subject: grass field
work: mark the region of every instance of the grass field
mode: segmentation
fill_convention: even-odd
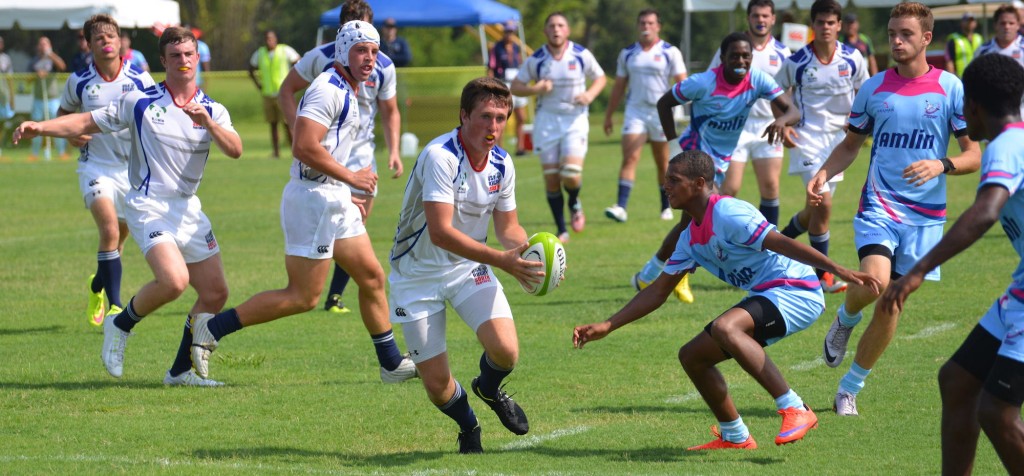
[[[594,126],[582,197],[590,219],[586,230],[567,245],[569,276],[561,288],[543,299],[524,294],[508,276],[502,275],[519,330],[522,358],[507,387],[530,415],[531,433],[521,438],[508,433],[482,403],[470,396],[483,428],[484,456],[458,456],[455,425],[429,403],[419,382],[385,387],[379,380],[371,343],[355,314],[338,316],[317,310],[242,331],[224,340],[211,365],[211,375],[229,384],[218,389],[165,388],[160,383],[178,345],[182,321],[195,296],[192,291],[144,320],[128,344],[124,378],[109,378],[98,357],[103,335],[84,318],[86,277],[95,269],[95,226],[81,204],[73,162],[25,163],[26,147],[5,149],[0,171],[0,189],[6,190],[0,232],[0,342],[6,362],[0,372],[0,474],[171,474],[204,472],[226,474],[938,474],[940,408],[935,373],[1006,284],[1017,261],[1000,228],[993,230],[975,247],[943,268],[943,282],[927,284],[909,303],[898,334],[859,398],[861,417],[839,419],[829,411],[838,380],[847,367],[828,369],[820,360],[821,342],[842,296],[827,296],[827,313],[811,328],[768,349],[792,386],[820,416],[820,427],[794,446],[776,447],[771,443],[780,423],[771,398],[731,361],[721,366],[741,413],[762,448],[752,452],[687,453],[684,447],[707,442],[713,418],[676,361],[677,348],[744,295],[700,271],[693,281],[698,302],[689,306],[670,300],[659,311],[582,350],[571,349],[572,326],[606,318],[633,296],[628,277],[649,257],[670,225],[659,220],[652,166],[645,150],[627,224],[611,223],[600,212],[614,201],[620,153],[617,138],[605,139]],[[200,194],[217,233],[231,290],[230,307],[259,291],[285,285],[278,206],[290,161],[271,161],[266,128],[258,118],[234,116],[246,151],[240,161],[211,157]],[[847,266],[856,265],[850,221],[867,164],[867,149],[838,190],[832,230],[832,256]],[[536,157],[517,158],[519,213],[528,232],[552,230]],[[378,258],[386,259],[405,180],[381,179],[381,194],[368,226]],[[455,376],[466,385],[476,375],[480,348],[469,330],[452,316],[448,343]],[[136,246],[130,239],[124,253],[123,297],[129,298],[151,276]],[[978,177],[951,179],[951,219],[969,206]],[[803,202],[800,179],[783,178],[782,216],[789,217]],[[999,474],[1003,469],[983,435],[975,468],[977,474]],[[750,171],[741,197],[754,201],[757,191]]]

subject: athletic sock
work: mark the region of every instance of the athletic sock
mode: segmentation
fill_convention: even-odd
[[[90,291],[93,293],[97,293],[103,290],[102,275],[103,271],[98,259],[97,270],[90,284]]]
[[[631,192],[634,185],[634,181],[625,179],[620,179],[618,186],[618,194],[617,205],[626,210],[628,203]]]
[[[778,198],[772,199],[767,199],[762,197],[760,203],[759,210],[769,223],[777,226],[779,218],[780,208],[780,203]]]
[[[643,267],[639,274],[642,281],[650,283],[654,281],[661,273],[666,263],[658,258],[656,253]]]
[[[192,344],[191,321],[191,316],[186,315],[182,338],[180,342],[178,350],[169,372],[172,377],[177,376],[191,369],[192,365],[190,350]]]
[[[547,193],[547,200],[553,215],[557,230],[557,234],[561,234],[566,232],[564,209],[564,198],[561,190],[550,192]]]
[[[455,392],[449,401],[442,405],[436,406],[439,410],[454,420],[459,426],[461,432],[471,431],[479,425],[475,414],[469,404],[467,394],[459,382],[455,380]]]
[[[567,204],[570,211],[573,212],[577,210],[580,206],[578,198],[580,192],[582,187],[574,188],[565,187],[565,191],[567,192],[568,198]]]
[[[482,395],[489,397],[493,396],[497,394],[502,380],[510,374],[513,369],[506,369],[502,368],[496,364],[487,356],[486,352],[483,352],[480,359],[479,366],[481,373],[477,380],[477,385]]]
[[[144,316],[138,314],[133,307],[134,296],[123,310],[123,311],[114,318],[114,325],[125,332],[130,332],[133,328]]]
[[[824,234],[820,235],[808,234],[809,241],[812,248],[818,251],[827,257],[829,253],[829,246],[830,234],[827,230]],[[820,280],[824,272],[822,269],[816,269],[816,273]]]
[[[349,274],[341,267],[335,263],[334,272],[328,292],[328,296],[335,295],[342,295],[350,279]]]
[[[861,320],[863,316],[862,312],[858,312],[852,315],[846,312],[845,303],[840,306],[837,312],[837,315],[841,324],[846,327],[855,327]]]
[[[236,309],[232,308],[217,314],[207,322],[207,326],[214,339],[219,341],[225,336],[242,329],[242,325]]]
[[[390,329],[382,334],[371,335],[372,340],[380,366],[389,371],[393,371],[401,364],[403,357],[397,345],[393,336],[393,330]]]
[[[121,307],[120,289],[122,274],[122,265],[119,252],[116,249],[111,251],[101,252],[97,254],[98,263],[97,276],[101,282],[101,286],[105,291],[109,305]],[[93,286],[94,292],[99,292],[96,289],[96,280],[94,279]]]
[[[721,431],[721,436],[723,440],[738,444],[746,441],[749,436],[749,431],[747,427],[744,423],[741,416],[735,420],[730,422],[719,422],[719,427]]]
[[[804,403],[800,396],[796,392],[791,389],[789,389],[786,393],[774,399],[778,410],[782,410],[788,408],[804,409]]]
[[[666,192],[664,186],[659,186],[659,191],[661,207],[661,210],[664,210],[670,208],[670,206]]]
[[[786,227],[782,230],[781,234],[790,238],[796,238],[802,234],[807,231],[800,223],[799,218],[799,213],[792,216],[789,222]]]
[[[864,381],[871,371],[871,369],[864,369],[854,362],[848,371],[841,380],[839,386],[839,390],[850,394],[856,396],[864,386]]]

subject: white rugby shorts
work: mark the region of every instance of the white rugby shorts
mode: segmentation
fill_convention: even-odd
[[[633,107],[627,106],[625,110],[622,128],[622,135],[638,134],[642,134],[646,133],[648,139],[652,142],[666,142],[666,137],[660,122],[656,107]]]
[[[160,243],[174,243],[181,253],[186,263],[195,263],[203,261],[219,253],[219,247],[208,218],[202,211],[198,196],[165,198],[151,197],[133,190],[126,196],[126,222],[132,236],[139,246],[144,255],[154,246]]]
[[[281,224],[285,237],[285,255],[315,259],[332,259],[335,241],[360,235],[366,233],[358,207],[352,202],[349,187],[344,185],[324,184],[312,181],[291,179],[283,190],[280,210]]]
[[[783,158],[783,146],[780,138],[776,144],[772,144],[768,142],[766,137],[762,137],[766,128],[775,120],[772,118],[754,118],[750,117],[746,122],[737,143],[737,146],[731,157],[731,161],[743,163],[747,162],[749,158],[755,159]]]
[[[533,138],[534,152],[539,156],[542,165],[559,165],[564,157],[577,157],[584,158],[588,148],[589,123],[588,114],[560,114],[537,112],[533,132]]]
[[[95,200],[107,198],[113,201],[117,214],[118,219],[125,220],[125,196],[131,188],[128,178],[128,171],[127,164],[115,167],[104,166],[90,161],[80,162],[77,169],[80,189],[86,208],[90,208]]]

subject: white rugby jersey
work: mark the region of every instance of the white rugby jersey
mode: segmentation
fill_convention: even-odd
[[[118,72],[114,78],[108,80],[99,73],[94,64],[72,74],[66,83],[60,102],[60,108],[69,112],[88,112],[103,108],[118,100],[125,94],[131,91],[147,89],[156,83],[148,73],[131,64],[130,60],[122,59],[122,63]],[[130,132],[126,130],[106,134],[97,134],[80,149],[79,162],[91,162],[107,167],[127,167],[131,146]]]
[[[657,102],[675,81],[674,77],[687,72],[680,49],[660,39],[648,51],[644,51],[642,45],[637,42],[623,49],[618,56],[616,76],[629,79],[626,107],[640,107],[647,108],[656,106]]]
[[[781,42],[774,38],[770,38],[766,45],[761,48],[753,47],[751,68],[757,69],[774,77],[782,67],[784,60],[792,54],[790,49]],[[758,99],[751,110],[749,117],[756,119],[770,119],[774,117],[772,113],[769,100]],[[708,69],[713,69],[722,64],[720,59],[721,53],[720,49],[715,52]]]
[[[190,197],[197,192],[214,137],[205,128],[197,124],[175,104],[172,94],[164,81],[146,90],[135,90],[122,95],[120,99],[104,108],[91,111],[92,117],[102,132],[108,133],[129,129],[132,146],[129,161],[129,180],[132,188],[148,196],[161,197]],[[229,113],[224,106],[216,102],[198,88],[196,93],[189,101],[202,105],[219,126],[234,132]]]
[[[499,147],[492,148],[486,165],[478,171],[472,167],[461,142],[458,128],[433,140],[422,151],[409,175],[390,259],[392,271],[404,276],[418,276],[434,274],[470,260],[435,246],[430,240],[423,202],[437,202],[451,204],[454,208],[452,223],[453,227],[480,243],[485,243],[494,210],[508,212],[516,209],[514,165],[507,152]]]
[[[786,89],[794,87],[794,102],[801,112],[801,122],[796,127],[814,132],[834,132],[842,130],[847,123],[852,106],[855,93],[868,78],[866,61],[858,50],[837,41],[834,55],[825,64],[818,58],[811,45],[807,45],[785,60],[782,68],[775,77],[780,86]]]
[[[320,143],[339,164],[345,165],[352,151],[360,126],[360,113],[355,92],[347,80],[333,67],[315,78],[303,96],[298,106],[297,117],[305,117],[328,128]],[[312,168],[295,158],[291,170],[291,178],[301,180],[307,180],[336,185],[343,183]]]
[[[548,50],[547,44],[536,50],[534,54],[525,60],[516,79],[524,83],[546,79],[552,80],[553,88],[549,93],[537,95],[536,108],[538,112],[565,114],[584,114],[588,112],[588,106],[575,104],[574,98],[587,90],[586,80],[593,81],[597,78],[606,75],[592,53],[581,45],[568,41],[561,58],[556,60]]]
[[[1015,40],[1010,43],[1006,48],[1001,48],[994,38],[982,44],[974,53],[974,57],[979,57],[988,54],[997,53],[1012,58],[1024,67],[1024,36],[1018,35]]]
[[[358,148],[367,144],[372,148],[374,144],[374,120],[378,110],[378,100],[388,100],[396,96],[397,88],[397,76],[395,67],[391,59],[382,53],[378,52],[373,74],[365,81],[360,86],[357,97],[362,125],[354,148]],[[310,83],[322,73],[331,69],[335,61],[335,46],[334,41],[306,52],[300,60],[294,67],[299,76]]]

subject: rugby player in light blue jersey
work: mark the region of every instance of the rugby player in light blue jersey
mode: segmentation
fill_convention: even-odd
[[[964,342],[939,372],[939,383],[942,399],[942,474],[969,474],[972,469],[980,428],[984,430],[1009,474],[1024,474],[1024,425],[1020,418],[1024,394],[1024,263],[1023,259],[1012,274],[1013,281],[983,316]],[[1020,232],[1024,219],[1024,127],[1017,106],[1024,91],[1024,72],[1013,59],[999,54],[977,58],[969,64],[963,75],[965,112],[968,134],[973,140],[990,140],[981,160],[981,179],[974,204],[965,211],[944,237],[904,276],[888,287],[876,306],[894,314],[901,310],[905,301],[922,283],[929,272],[978,241],[999,220],[1017,255],[1024,258],[1024,235]]]
[[[791,388],[763,348],[808,327],[816,321],[825,308],[822,288],[812,266],[828,270],[845,279],[878,290],[881,283],[867,274],[843,268],[809,246],[784,236],[751,204],[731,197],[715,194],[713,187],[715,168],[709,154],[692,149],[672,158],[666,178],[666,192],[673,208],[684,210],[693,219],[679,237],[677,246],[659,277],[607,321],[576,327],[573,336],[574,347],[582,348],[587,342],[603,338],[612,331],[643,317],[660,307],[681,278],[701,266],[720,279],[748,292],[744,299],[717,317],[679,350],[679,360],[689,377],[716,417],[720,430],[712,428],[716,438],[707,444],[692,446],[689,450],[753,449],[757,447],[730,396],[718,364],[732,358],[771,395],[782,418],[781,428],[774,440],[778,446],[802,439],[818,420],[815,414]]]
[[[888,26],[889,42],[897,66],[876,75],[863,84],[855,97],[850,116],[848,133],[807,185],[808,202],[812,207],[821,203],[823,189],[828,181],[849,167],[869,134],[874,136],[870,165],[854,223],[855,239],[861,269],[888,285],[890,278],[903,275],[941,239],[946,213],[946,174],[966,174],[979,170],[980,152],[978,145],[967,137],[963,113],[963,87],[956,75],[929,66],[925,59],[925,51],[932,38],[933,17],[929,8],[919,3],[900,3],[892,9]],[[838,415],[857,415],[855,396],[863,388],[864,380],[894,336],[899,314],[876,306],[872,319],[859,343],[854,363],[841,381],[836,395],[835,408]],[[831,368],[842,363],[852,328],[861,320],[861,311],[879,297],[877,293],[864,287],[851,286],[825,339],[822,356]],[[956,136],[962,153],[956,157],[945,157],[951,132]],[[938,280],[939,274],[935,268],[927,279]]]
[[[714,180],[715,187],[720,187],[752,107],[759,98],[768,100],[782,113],[761,132],[771,142],[780,141],[785,126],[796,125],[801,115],[788,96],[770,75],[752,67],[752,44],[748,33],[732,33],[723,40],[720,47],[722,66],[692,76],[676,84],[660,98],[657,104],[659,119],[668,140],[674,140],[678,137],[672,112],[674,106],[688,102],[692,103],[692,121],[678,142],[682,150],[700,150],[712,156],[716,168]],[[684,213],[679,223],[668,233],[657,252],[633,278],[633,286],[639,291],[657,277],[675,248],[679,235],[689,223],[690,217]],[[691,304],[694,300],[687,278],[683,277],[675,291],[677,298]]]

